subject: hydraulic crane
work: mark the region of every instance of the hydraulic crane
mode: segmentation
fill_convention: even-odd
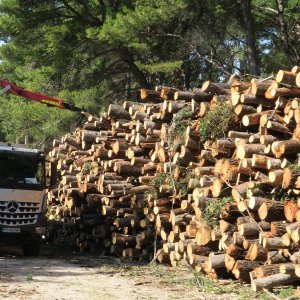
[[[83,109],[75,106],[74,104],[68,103],[63,100],[55,98],[45,95],[33,92],[25,89],[4,79],[0,79],[0,85],[3,89],[0,91],[0,95],[3,94],[7,92],[12,94],[16,96],[18,96],[37,102],[53,107],[57,107],[61,109],[66,109],[75,112],[81,112],[85,110]]]

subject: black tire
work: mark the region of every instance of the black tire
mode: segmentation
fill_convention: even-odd
[[[33,257],[41,255],[40,254],[41,248],[41,244],[39,243],[29,243],[31,244],[26,244],[22,246],[24,256],[29,256]]]

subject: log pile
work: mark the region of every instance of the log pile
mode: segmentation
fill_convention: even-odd
[[[59,140],[54,140],[49,156],[57,162],[57,169],[61,178],[58,187],[48,191],[49,219],[64,220],[64,235],[83,251],[88,248],[103,247],[109,253],[120,256],[150,258],[154,255],[159,262],[175,266],[186,261],[195,268],[213,278],[232,277],[251,284],[254,291],[299,282],[300,272],[299,250],[300,230],[300,112],[300,67],[294,67],[291,72],[282,70],[273,79],[244,82],[232,78],[228,84],[207,82],[199,89],[184,91],[170,87],[160,86],[153,90],[142,89],[140,102],[125,102],[119,105],[111,104],[107,112],[97,118],[86,113],[86,124]]]

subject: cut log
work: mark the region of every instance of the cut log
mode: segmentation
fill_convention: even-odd
[[[279,83],[297,87],[296,80],[297,75],[296,73],[282,70],[279,70],[276,76],[276,81]]]
[[[250,280],[250,272],[256,267],[260,264],[260,262],[254,261],[241,260],[237,260],[235,265],[232,271],[236,278],[241,280],[245,282],[249,282]]]
[[[278,273],[280,274],[276,274],[261,278],[255,279],[251,281],[251,285],[252,289],[256,292],[261,290],[265,288],[268,289],[278,286],[287,285],[285,284],[290,284],[298,280],[297,276],[290,274],[284,274]]]
[[[112,104],[110,104],[108,110],[108,116],[109,116],[116,119],[122,119],[131,120],[131,117],[128,111],[124,109],[123,108],[123,107],[118,105]]]
[[[230,93],[230,85],[225,83],[215,83],[208,81],[207,81],[203,83],[202,87],[202,91],[208,93],[215,95],[229,95]]]
[[[265,202],[262,204],[258,210],[258,215],[261,220],[279,221],[284,219],[284,204],[276,201],[271,201],[273,202]]]
[[[264,96],[265,94],[265,93],[274,81],[270,80],[262,81],[263,80],[253,79],[251,81],[250,89],[252,94],[255,95],[260,96]]]
[[[264,153],[265,145],[257,144],[246,144],[244,145],[239,145],[236,150],[237,158],[241,159],[246,158],[251,158],[253,154],[259,154],[263,155]]]

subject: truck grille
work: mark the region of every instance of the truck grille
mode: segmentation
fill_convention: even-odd
[[[39,207],[39,203],[24,202],[10,201],[0,201],[0,225],[13,226],[27,225],[31,225],[36,223],[38,217]]]

